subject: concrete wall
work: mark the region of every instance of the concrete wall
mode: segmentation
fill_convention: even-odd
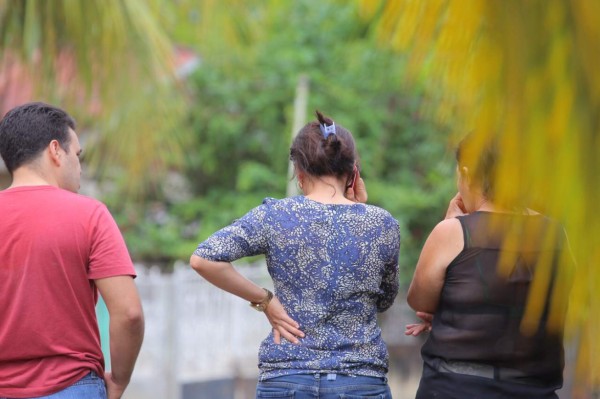
[[[252,310],[245,301],[219,290],[205,281],[186,265],[177,264],[172,274],[163,274],[156,268],[137,267],[139,275],[137,281],[144,307],[146,319],[146,334],[144,344],[129,388],[125,396],[129,399],[185,399],[189,398],[234,399],[253,398],[257,374],[257,355],[259,344],[270,331],[270,326],[263,314]],[[390,349],[391,359],[390,383],[396,399],[413,398],[421,366],[419,355],[421,340],[403,336],[404,326],[410,320],[411,314],[401,300],[385,314],[382,320],[384,338]],[[244,265],[237,267],[240,272],[259,284],[268,288],[273,286],[263,263],[250,266]]]

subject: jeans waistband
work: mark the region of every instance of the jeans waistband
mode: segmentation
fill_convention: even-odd
[[[368,376],[340,373],[326,373],[300,373],[288,374],[265,379],[263,378],[258,379],[262,382],[270,382],[285,381],[291,379],[298,383],[304,383],[309,384],[319,383],[320,381],[338,383],[353,383],[357,381],[362,384],[372,383],[375,384],[387,383],[387,377],[383,376],[383,377]]]

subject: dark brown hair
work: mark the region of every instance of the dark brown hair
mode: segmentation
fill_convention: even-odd
[[[317,121],[310,122],[299,131],[290,148],[290,159],[293,163],[296,171],[302,171],[310,175],[318,177],[323,176],[334,176],[338,178],[346,176],[350,181],[353,175],[354,167],[358,160],[355,143],[351,133],[341,125],[335,124],[335,134],[330,134],[325,138],[319,125],[330,126],[335,123],[317,110]]]
[[[52,140],[57,140],[63,149],[68,152],[70,143],[69,128],[75,130],[75,120],[62,109],[40,102],[25,104],[14,108],[8,112],[0,122],[0,153],[11,175],[18,168],[36,159]]]

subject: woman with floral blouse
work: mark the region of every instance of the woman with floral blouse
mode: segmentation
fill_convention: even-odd
[[[257,398],[392,398],[387,382],[388,353],[376,320],[377,312],[383,312],[392,305],[398,291],[398,259],[400,236],[397,222],[386,210],[352,200],[366,200],[366,191],[357,169],[358,156],[351,133],[317,111],[318,121],[311,122],[301,129],[291,147],[290,154],[299,186],[304,195],[278,200],[270,198],[230,225],[218,231],[199,245],[190,260],[191,266],[204,278],[215,285],[250,302],[255,309],[264,312],[272,327],[272,333],[262,342],[259,352],[260,377],[257,387]],[[274,282],[274,294],[241,276],[230,263],[238,258],[264,254],[269,272]]]

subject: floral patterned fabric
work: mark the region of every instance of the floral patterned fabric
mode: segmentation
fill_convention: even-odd
[[[333,373],[384,377],[387,371],[388,355],[375,316],[391,306],[398,291],[398,259],[400,239],[398,223],[387,211],[371,205],[357,204],[348,205],[320,203],[300,196],[279,200],[269,198],[234,223],[220,230],[199,245],[194,254],[208,260],[230,262],[245,256],[265,254],[268,270],[274,282],[275,293],[290,316],[299,323],[305,336],[297,346],[284,340],[278,345],[274,343],[272,333],[262,342],[259,352],[260,380],[283,375],[303,373]]]

